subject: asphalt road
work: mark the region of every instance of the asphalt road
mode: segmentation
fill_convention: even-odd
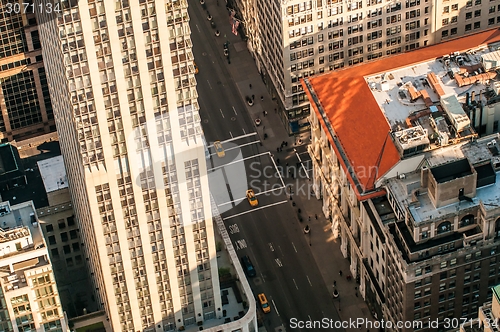
[[[306,223],[299,223],[296,210],[291,205],[284,193],[284,189],[266,192],[271,189],[270,186],[281,187],[281,181],[275,174],[274,165],[269,154],[256,157],[251,157],[266,152],[258,143],[248,144],[257,139],[255,135],[232,142],[238,145],[249,144],[239,148],[231,144],[224,144],[224,148],[228,149],[224,158],[219,158],[213,153],[208,168],[218,167],[239,158],[250,158],[245,161],[246,181],[239,162],[218,169],[226,181],[238,182],[230,193],[228,201],[236,200],[238,202],[221,206],[222,216],[239,257],[249,255],[257,271],[257,276],[249,281],[255,296],[264,291],[272,309],[270,314],[263,315],[266,328],[273,331],[280,326],[285,326],[287,331],[311,331],[320,329],[291,328],[290,320],[294,318],[300,321],[320,321],[324,318],[339,320],[333,301],[310,251],[310,237],[302,231]],[[234,82],[227,71],[228,64],[223,54],[223,49],[215,44],[214,32],[206,18],[206,14],[197,1],[192,1],[189,10],[191,21],[193,52],[200,72],[196,76],[198,87],[200,115],[207,142],[222,141],[256,131]],[[257,194],[260,206],[252,208],[244,198],[244,190],[251,186]],[[236,180],[234,174],[239,174]],[[290,178],[284,181],[292,182]]]

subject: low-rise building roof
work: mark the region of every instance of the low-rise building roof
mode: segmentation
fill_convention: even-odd
[[[485,45],[500,41],[500,29],[493,29],[487,31],[419,49],[414,51],[309,78],[302,81],[303,86],[317,115],[319,122],[335,150],[342,164],[351,183],[355,189],[359,200],[377,196],[375,185],[376,181],[395,166],[402,158],[391,136],[394,126],[381,110],[382,106],[374,96],[372,89],[366,80],[366,76],[380,74],[429,61],[460,51],[465,51]]]

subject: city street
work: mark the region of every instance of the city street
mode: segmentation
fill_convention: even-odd
[[[271,307],[271,313],[264,315],[264,323],[268,331],[279,331],[280,327],[290,330],[290,319],[319,321],[324,318],[339,320],[331,294],[311,253],[310,247],[314,245],[314,232],[324,231],[312,228],[309,234],[303,233],[309,217],[305,216],[303,222],[298,222],[298,207],[293,207],[283,185],[293,185],[293,190],[301,185],[309,189],[309,181],[304,170],[310,168],[304,146],[296,150],[287,146],[283,150],[292,171],[288,172],[284,159],[279,166],[272,151],[266,151],[259,143],[260,135],[250,135],[261,129],[255,128],[253,117],[248,114],[247,107],[227,69],[228,63],[220,46],[221,40],[215,40],[231,32],[228,22],[216,22],[222,36],[216,37],[206,17],[206,13],[198,2],[192,2],[190,9],[193,50],[199,71],[197,75],[200,115],[207,142],[210,146],[214,140],[220,140],[227,151],[225,157],[219,158],[212,147],[210,151],[211,155],[207,166],[214,171],[222,170],[226,180],[231,177],[231,167],[236,165],[235,154],[240,151],[245,165],[246,179],[240,178],[241,185],[254,189],[258,202],[258,207],[252,207],[238,188],[238,195],[232,193],[225,203],[216,199],[228,230],[239,257],[249,255],[258,275],[250,280],[254,295],[265,292]],[[276,166],[283,167],[282,178],[278,177]],[[304,166],[298,164],[298,156],[304,160]],[[294,331],[307,330],[295,327]],[[296,171],[301,168],[300,177]],[[234,53],[230,44],[229,51]],[[282,142],[276,142],[277,147]]]

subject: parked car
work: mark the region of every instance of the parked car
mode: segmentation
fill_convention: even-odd
[[[246,255],[241,258],[241,262],[246,275],[249,277],[254,277],[256,276],[256,272],[254,267],[249,257],[249,256]]]

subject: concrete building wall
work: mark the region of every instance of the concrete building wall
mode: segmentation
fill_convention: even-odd
[[[214,318],[221,305],[214,237],[201,127],[199,123],[197,96],[186,1],[137,1],[124,2],[90,1],[67,6],[64,11],[72,20],[51,21],[44,29],[41,40],[50,46],[49,52],[60,51],[47,66],[53,71],[65,67],[66,77],[57,73],[49,76],[54,92],[66,91],[58,95],[62,102],[55,106],[59,128],[69,130],[59,134],[77,220],[93,277],[98,306],[105,309],[114,331],[168,331]]]

